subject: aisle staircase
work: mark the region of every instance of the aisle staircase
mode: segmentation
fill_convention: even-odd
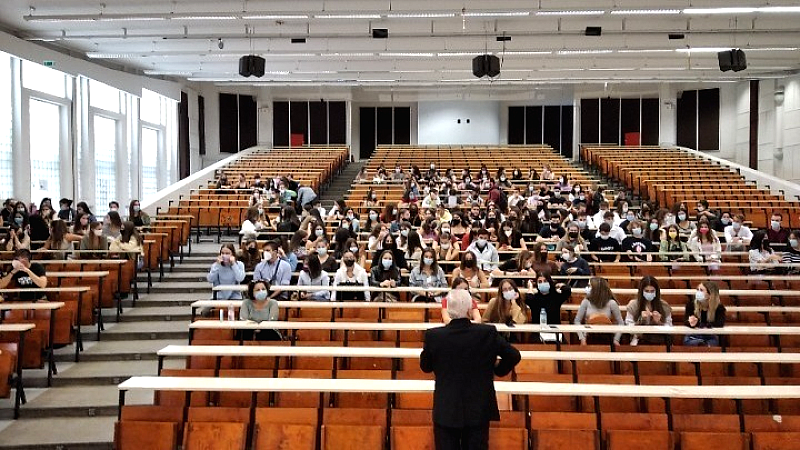
[[[184,344],[188,343],[189,306],[194,300],[210,298],[210,288],[205,278],[211,263],[218,253],[219,244],[203,243],[194,246],[191,257],[185,257],[183,263],[176,262],[173,272],[167,272],[162,282],[155,282],[149,294],[142,293],[135,308],[131,308],[129,300],[119,323],[108,322],[99,342],[87,341],[79,363],[73,363],[74,347],[70,346],[56,351],[59,374],[53,378],[53,387],[46,388],[46,370],[25,370],[24,377],[28,403],[22,407],[20,420],[12,421],[13,399],[0,399],[0,449],[27,450],[31,449],[76,450],[112,449],[114,423],[117,419],[118,392],[116,384],[133,375],[157,375],[156,351],[170,344]],[[153,398],[152,392],[128,394],[127,404],[152,404]],[[183,368],[185,363],[178,358],[165,361],[165,368]],[[93,327],[86,327],[83,332],[87,339],[94,339]],[[140,287],[145,288],[144,278],[140,278]],[[110,312],[105,317],[114,317]]]
[[[328,187],[320,196],[323,205],[327,210],[332,206],[335,201],[345,197],[358,173],[367,163],[367,161],[361,161],[359,162],[351,162],[330,182]]]

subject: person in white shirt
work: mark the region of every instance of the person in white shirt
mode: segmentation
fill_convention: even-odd
[[[610,235],[612,238],[617,240],[621,244],[624,239],[625,239],[626,235],[625,231],[617,225],[614,221],[615,213],[609,211],[605,211],[603,218],[603,222],[608,223],[611,228]],[[599,229],[595,236],[595,237],[599,238],[600,234]]]
[[[438,207],[441,203],[438,195],[438,190],[434,189],[430,191],[429,195],[425,196],[422,202],[422,209],[434,209]]]
[[[491,233],[485,229],[480,229],[477,235],[477,239],[468,246],[466,250],[473,253],[477,260],[478,267],[487,272],[489,272],[498,267],[499,263],[499,255],[495,247],[488,240]]]
[[[360,286],[365,288],[369,288],[369,275],[356,261],[354,253],[350,251],[345,251],[341,258],[342,264],[333,277],[333,286]],[[362,292],[343,292],[331,291],[330,301],[357,300],[361,300],[370,301],[370,292],[366,289]]]
[[[591,218],[598,227],[605,219],[605,214],[610,211],[609,203],[606,201],[604,201],[599,204],[599,212]],[[613,225],[618,225],[622,220],[616,212],[612,212],[613,221]]]
[[[241,226],[239,234],[240,234],[245,238],[250,238],[255,239],[259,231],[267,227],[261,219],[260,217],[263,212],[260,207],[252,207],[248,208],[245,219]]]
[[[724,234],[728,251],[746,251],[753,237],[753,233],[748,227],[743,225],[744,219],[744,215],[738,214],[733,217],[732,224],[724,228]]]
[[[526,199],[521,193],[521,191],[519,187],[514,187],[513,192],[508,198],[508,204],[509,208],[515,206],[521,201],[525,201]]]

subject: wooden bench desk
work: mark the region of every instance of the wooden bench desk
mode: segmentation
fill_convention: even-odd
[[[49,318],[49,333],[47,353],[48,367],[47,385],[49,388],[52,384],[52,376],[57,373],[57,368],[54,359],[53,347],[55,338],[56,312],[66,305],[62,302],[2,302],[0,305],[0,319],[2,319],[2,311],[50,311]]]
[[[24,349],[25,334],[36,327],[34,324],[25,323],[15,324],[4,324],[0,323],[0,333],[6,332],[19,334],[19,345],[17,351],[16,373],[14,411],[14,419],[19,418],[19,413],[20,405],[26,402],[22,372],[22,356]]]

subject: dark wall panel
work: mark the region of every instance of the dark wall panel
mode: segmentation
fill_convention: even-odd
[[[620,124],[620,120],[619,116],[620,112],[620,99],[616,98],[605,98],[600,100],[601,132],[601,143],[608,144],[620,144],[621,142],[619,130]]]
[[[189,176],[190,172],[190,159],[189,136],[190,132],[189,127],[189,107],[188,96],[185,92],[181,92],[181,100],[179,106],[179,123],[178,146],[178,168],[179,178],[183,179]]]
[[[360,148],[359,153],[360,159],[370,158],[374,152],[375,148],[375,122],[376,108],[372,107],[362,107],[359,112],[360,124]]]
[[[508,144],[517,145],[525,144],[525,107],[519,106],[509,107],[508,132]]]
[[[634,132],[640,132],[640,99],[636,98],[637,99],[621,99],[621,106],[620,120],[621,132],[621,139],[624,144],[625,133]]]
[[[220,147],[220,152],[225,153],[238,153],[238,100],[237,95],[220,93],[219,96],[219,104],[220,116],[219,125]]]
[[[254,96],[240,95],[239,98],[239,150],[243,150],[257,145],[257,104]]]
[[[557,151],[560,151],[562,146],[560,138],[561,134],[560,130],[561,126],[561,107],[556,105],[557,106],[545,106],[544,109],[543,134],[544,138],[542,143],[549,145]]]
[[[698,150],[719,150],[719,122],[720,108],[719,89],[707,89],[698,91]]]
[[[526,144],[532,145],[544,143],[542,134],[543,130],[542,124],[543,116],[543,106],[530,106],[526,108]]]
[[[566,157],[573,157],[573,140],[574,118],[573,119],[574,110],[573,106],[566,105],[561,107],[561,154]]]
[[[328,111],[326,102],[309,102],[309,109],[310,133],[310,144],[315,145],[324,145],[328,143]]]
[[[641,145],[659,145],[659,100],[656,98],[641,99]]]
[[[206,155],[205,121],[205,104],[203,96],[198,96],[198,127],[199,149],[199,155]]]
[[[677,145],[697,149],[696,133],[697,121],[696,107],[697,109],[697,91],[685,91],[677,100]]]
[[[581,99],[581,113],[580,117],[581,133],[581,143],[586,144],[596,144],[600,142],[599,127],[600,108],[598,99]]]
[[[291,134],[302,134],[304,138],[303,141],[304,145],[307,145],[309,141],[308,130],[308,102],[291,102],[290,107],[290,126]]]
[[[289,102],[273,102],[273,145],[279,147],[288,147],[289,143]]]
[[[329,144],[342,145],[346,144],[347,117],[346,116],[346,102],[329,102]]]
[[[376,141],[377,145],[389,145],[393,144],[393,112],[391,107],[377,107],[377,114],[376,125],[377,123],[376,134],[377,139]]]
[[[411,116],[410,107],[396,107],[394,110],[394,144],[406,145],[411,143]]]

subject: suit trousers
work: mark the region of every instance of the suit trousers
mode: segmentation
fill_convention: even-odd
[[[489,436],[489,422],[482,426],[464,427],[459,428],[447,427],[436,424],[434,424],[434,437],[436,450],[488,450]]]

